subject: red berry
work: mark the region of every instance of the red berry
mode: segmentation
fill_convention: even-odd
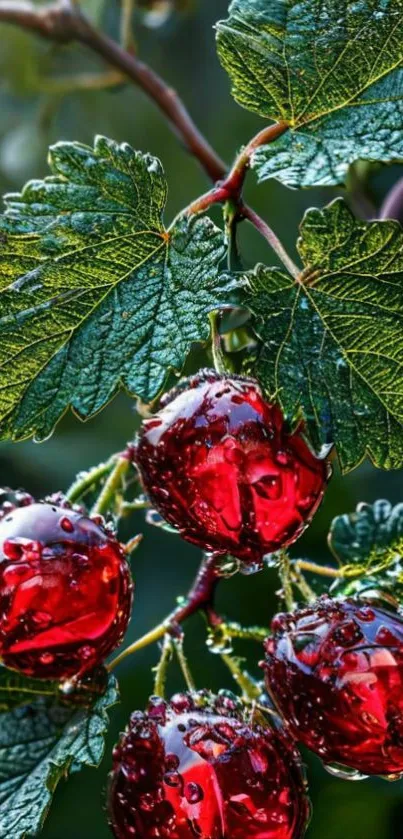
[[[46,503],[34,503],[12,511],[0,521],[0,656],[5,665],[38,678],[62,679],[81,674],[99,664],[120,642],[128,624],[131,609],[132,587],[129,568],[123,550],[117,540],[102,527],[80,512]]]
[[[258,385],[254,380],[238,377],[226,377],[208,372],[188,382],[188,387],[172,397],[153,418],[143,423],[137,450],[137,461],[145,488],[152,503],[167,521],[178,528],[184,538],[210,551],[228,552],[247,562],[259,562],[262,556],[294,541],[303,531],[316,511],[323,496],[328,470],[327,462],[314,455],[299,431],[289,434],[279,407],[266,402]]]
[[[293,734],[328,764],[336,763],[353,768],[364,774],[388,775],[403,772],[403,622],[399,615],[380,605],[353,599],[333,600],[325,596],[310,607],[274,618],[272,625],[273,636],[266,641],[266,685],[279,710],[287,721]]]
[[[222,839],[294,839],[302,836],[310,813],[298,756],[281,735],[271,730],[264,719],[242,711],[235,697],[225,696],[212,697],[184,694],[173,698],[169,704],[155,697],[146,713],[137,712],[131,716],[130,724],[114,751],[114,762],[109,793],[110,821],[115,836],[119,839]]]

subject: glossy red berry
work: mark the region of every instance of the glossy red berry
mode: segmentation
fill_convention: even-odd
[[[132,715],[129,726],[114,751],[114,762],[109,793],[110,823],[116,839],[215,839],[298,839],[303,836],[309,813],[309,807],[298,757],[282,736],[273,732],[263,720],[247,720],[235,697],[223,696],[205,698],[184,694],[173,698],[170,704],[154,697],[147,713],[136,712]]]
[[[266,641],[266,686],[276,705],[298,739],[321,757],[326,764],[340,764],[364,774],[394,775],[403,772],[403,622],[400,616],[381,605],[358,599],[334,600],[323,596],[314,605],[289,614],[281,614],[274,618],[272,625],[273,636]]]
[[[168,522],[178,528],[184,538],[210,551],[228,552],[247,562],[259,562],[263,555],[293,542],[303,531],[316,511],[323,496],[328,473],[328,463],[312,452],[299,431],[289,434],[279,407],[266,402],[256,381],[240,377],[227,377],[208,372],[190,380],[185,389],[171,395],[157,414],[143,423],[136,455],[143,482],[152,503]]]
[[[0,656],[5,665],[36,677],[62,680],[86,672],[101,662],[120,642],[128,624],[131,608],[132,586],[129,568],[122,548],[116,539],[102,525],[76,510],[47,503],[33,503],[6,512],[0,520]]]

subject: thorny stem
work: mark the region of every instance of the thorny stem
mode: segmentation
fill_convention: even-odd
[[[259,643],[266,639],[269,633],[268,628],[256,626],[244,627],[234,622],[224,622],[222,625],[223,633],[234,639],[255,641]]]
[[[243,185],[253,153],[259,145],[271,142],[287,130],[288,126],[285,121],[268,126],[249,142],[237,158],[228,176],[227,167],[197,127],[177,93],[149,67],[106,35],[95,29],[74,3],[57,0],[46,5],[36,5],[28,0],[2,0],[0,7],[0,23],[12,23],[48,39],[62,44],[77,42],[85,45],[137,85],[151,98],[166,117],[171,126],[189,152],[197,159],[208,176],[216,185],[211,192],[194,203],[192,212],[200,212],[215,203],[234,199],[237,203],[240,220],[246,218],[262,233],[293,276],[298,277],[299,271],[285,252],[276,235],[260,217],[242,202],[241,195]]]
[[[304,576],[298,563],[295,563],[292,567],[292,579],[296,587],[297,587],[305,601],[308,603],[313,603],[317,599],[317,595],[308,583]]]
[[[203,559],[196,578],[184,603],[179,606],[163,621],[120,653],[108,666],[108,670],[113,670],[122,661],[130,655],[161,639],[165,635],[173,631],[175,635],[175,627],[181,624],[188,618],[200,610],[206,610],[212,604],[219,577],[216,572],[216,554],[210,554]]]

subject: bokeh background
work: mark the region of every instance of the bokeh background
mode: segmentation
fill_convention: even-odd
[[[84,76],[102,73],[106,69],[80,46],[54,47],[12,27],[0,26],[0,192],[18,191],[27,179],[42,177],[46,172],[47,145],[63,138],[91,143],[96,132],[158,155],[164,164],[170,188],[167,220],[208,187],[204,174],[177,142],[153,104],[132,85],[123,83],[107,91],[74,89]],[[228,80],[215,55],[213,23],[227,12],[227,0],[194,0],[187,13],[147,16],[137,11],[135,33],[139,54],[179,90],[199,125],[225,159],[230,161],[238,147],[264,125],[260,119],[239,108],[231,99]],[[0,445],[0,484],[24,487],[38,497],[69,485],[77,471],[97,463],[131,439],[138,424],[133,400],[122,394],[90,423],[82,424],[71,414],[66,415],[51,439],[40,445],[30,442]],[[313,815],[307,839],[391,839],[403,835],[403,782],[389,783],[377,779],[354,783],[334,778],[325,771],[319,761],[306,755]],[[107,839],[109,833],[104,812],[105,790],[112,745],[132,710],[143,707],[152,686],[151,668],[159,656],[155,646],[126,661],[119,670],[122,702],[114,711],[104,762],[98,771],[87,769],[59,786],[43,834],[44,839]],[[171,611],[177,595],[185,594],[199,562],[199,552],[173,536],[145,524],[140,514],[124,523],[122,538],[143,531],[145,539],[132,559],[136,585],[135,607],[127,641],[132,641]],[[326,537],[331,518],[340,513],[352,511],[359,501],[384,497],[396,502],[403,500],[402,472],[383,473],[366,462],[343,480],[336,471],[317,519],[293,552],[324,562],[329,560]],[[294,254],[298,225],[306,208],[325,204],[337,194],[336,190],[291,191],[274,181],[258,188],[251,175],[247,189],[249,202],[272,224],[290,252]],[[221,585],[219,607],[232,618],[267,625],[276,607],[276,579],[272,570],[250,577],[235,577]],[[187,649],[197,684],[215,689],[232,685],[218,658],[205,650],[203,620],[197,616],[188,623]],[[364,188],[352,177],[349,197],[358,212],[373,215],[389,188],[402,173],[401,167],[370,167]],[[112,35],[119,37],[119,0],[81,0],[85,10]],[[266,245],[252,229],[243,228],[241,240],[245,263],[274,260]],[[261,650],[252,644],[240,649],[255,673]],[[181,686],[180,677],[173,666],[169,686],[173,691]]]

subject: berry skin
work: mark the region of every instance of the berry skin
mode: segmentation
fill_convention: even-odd
[[[109,789],[110,824],[116,839],[215,839],[301,839],[309,817],[309,804],[297,754],[280,735],[268,728],[265,720],[248,721],[236,698],[227,694],[218,696],[181,694],[174,697],[169,704],[156,697],[152,699],[147,713],[135,712],[113,755],[114,762]]]
[[[64,680],[88,671],[104,660],[120,642],[127,627],[131,612],[132,586],[129,567],[120,543],[100,523],[65,505],[58,507],[49,503],[32,503],[8,512],[0,521],[0,656],[5,665],[37,678]]]
[[[266,651],[265,672],[267,689],[296,738],[321,757],[326,764],[340,764],[364,774],[396,775],[403,772],[403,621],[399,616],[381,605],[358,599],[335,600],[323,595],[315,604],[290,614],[279,614],[272,621],[272,635],[265,643]]]
[[[263,555],[293,542],[304,530],[320,504],[328,475],[328,464],[311,451],[300,432],[288,433],[280,407],[266,403],[255,380],[238,377],[219,376],[212,370],[188,381],[186,389],[170,395],[159,412],[143,424],[137,448],[136,457],[143,483],[153,505],[170,524],[178,528],[183,538],[209,551],[228,552],[247,563],[259,563]]]

